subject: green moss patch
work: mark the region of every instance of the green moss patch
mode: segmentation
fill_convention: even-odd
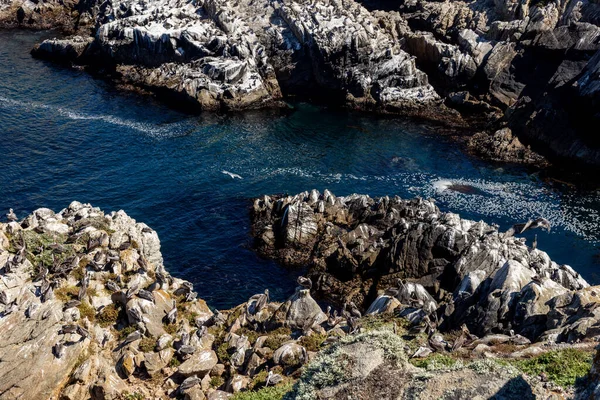
[[[261,389],[257,391],[251,391],[241,392],[234,394],[231,398],[231,400],[281,400],[292,388],[291,384],[286,384],[288,385],[283,385],[267,387]]]
[[[575,384],[577,379],[584,377],[589,373],[593,356],[593,352],[574,349],[566,349],[564,350],[551,351],[529,359],[523,360],[513,360],[509,361],[512,365],[522,372],[532,376],[536,376],[544,373],[549,380],[563,387],[571,386]]]

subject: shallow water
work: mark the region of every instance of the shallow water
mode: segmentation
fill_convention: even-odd
[[[261,194],[330,189],[335,195],[357,194],[435,197],[441,209],[459,213],[464,217],[498,223],[503,229],[531,217],[544,216],[554,224],[551,234],[537,231],[539,246],[558,262],[570,264],[592,283],[600,283],[598,253],[600,196],[596,192],[580,193],[551,187],[523,168],[502,168],[468,157],[450,141],[435,134],[435,128],[400,119],[382,118],[297,104],[293,112],[252,112],[229,115],[204,114],[197,117],[178,112],[151,98],[117,90],[108,83],[82,72],[31,58],[28,51],[34,43],[50,33],[0,32],[0,211],[3,215],[11,206],[21,218],[38,207],[48,207],[58,211],[74,200],[91,203],[107,211],[121,209],[159,231],[166,268],[173,274],[192,281],[200,296],[217,308],[233,306],[268,287],[275,298],[281,300],[292,291],[298,271],[288,271],[269,261],[259,259],[250,249],[249,216],[250,199]],[[223,170],[241,175],[242,179],[231,179]]]

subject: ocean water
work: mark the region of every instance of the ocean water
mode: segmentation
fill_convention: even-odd
[[[287,270],[270,261],[259,258],[252,252],[248,211],[253,197],[273,193],[295,193],[306,190],[327,188],[339,196],[352,193],[433,197],[442,210],[455,212],[464,217],[498,223],[502,229],[541,215],[553,223],[552,233],[537,231],[539,246],[558,262],[570,264],[592,283],[599,284],[600,194],[552,187],[524,168],[501,167],[469,157],[448,139],[437,135],[434,127],[399,118],[385,118],[294,103],[290,112],[257,111],[227,115],[182,113],[153,98],[119,90],[107,82],[93,78],[85,72],[31,58],[29,50],[35,42],[53,34],[13,31],[0,33],[0,214],[5,214],[11,206],[21,218],[40,206],[60,210],[74,200],[90,203],[107,211],[123,209],[130,215],[158,230],[166,267],[172,274],[192,281],[200,295],[213,307],[228,308],[269,287],[274,298],[282,300],[293,291],[299,270]],[[241,175],[242,179],[231,179],[223,170]],[[452,185],[462,185],[462,190],[451,190]]]

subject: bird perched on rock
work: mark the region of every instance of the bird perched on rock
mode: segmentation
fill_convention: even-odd
[[[136,323],[139,322],[143,322],[143,316],[141,311],[136,307],[132,307],[127,310],[128,314]]]
[[[421,358],[426,357],[432,353],[432,351],[429,347],[421,346],[411,355],[410,359],[411,358]]]
[[[165,318],[168,324],[173,324],[176,322],[177,316],[177,309],[176,302],[177,301],[173,300],[173,306],[171,310],[166,314]]]
[[[312,283],[311,279],[307,277],[299,276],[297,279],[297,283],[302,287],[305,289],[312,289]]]
[[[111,280],[108,280],[105,284],[105,286],[109,291],[114,292],[120,291],[121,289],[118,285],[118,284]]]
[[[265,386],[273,385],[274,386],[281,382],[283,379],[283,378],[280,374],[276,374],[272,372],[274,371],[269,371],[268,375],[266,379]]]
[[[196,332],[197,336],[200,338],[201,338],[206,335],[207,331],[208,331],[206,326],[201,326]]]
[[[89,337],[89,333],[86,329],[79,325],[77,325],[76,332],[83,338],[87,338]]]
[[[77,331],[78,325],[74,324],[66,324],[68,325],[63,325],[60,331],[61,334],[65,334],[76,333]]]
[[[355,303],[351,301],[349,304],[350,306],[350,313],[353,317],[357,318],[361,318],[362,316],[361,312],[359,310],[355,304]]]
[[[391,287],[387,289],[386,289],[384,293],[384,295],[391,297],[397,297],[399,293],[399,288],[395,287]]]
[[[136,330],[128,335],[123,341],[121,344],[121,346],[125,346],[133,342],[141,339],[143,335],[141,331],[140,330]]]
[[[131,285],[125,293],[125,296],[127,300],[131,299],[137,292],[139,288],[139,284],[135,283]]]
[[[10,208],[8,214],[7,212],[6,217],[9,222],[13,222],[18,220],[18,219],[12,208]]]
[[[440,334],[436,333],[436,330],[430,325],[429,329],[428,342],[429,347],[438,352],[445,352],[446,350],[447,343]]]
[[[194,346],[190,345],[183,345],[176,351],[181,355],[191,355],[195,353],[196,349]]]
[[[137,296],[141,298],[153,302],[151,303],[155,303],[155,298],[153,293],[149,291],[142,289],[141,289],[137,292]]]
[[[196,385],[200,384],[202,380],[199,377],[195,376],[191,376],[187,378],[186,378],[179,387],[178,390],[181,393],[185,392],[185,391],[190,389]]]
[[[61,358],[63,357],[65,352],[65,348],[63,343],[61,340],[54,345],[52,349],[54,354],[56,358]]]
[[[148,270],[148,265],[146,261],[143,256],[140,256],[137,261],[138,266],[139,266],[142,271],[147,272]]]
[[[63,310],[67,310],[71,308],[78,307],[81,303],[81,301],[75,299],[69,301],[64,305]]]
[[[464,323],[461,327],[461,333],[460,335],[454,342],[451,349],[452,352],[459,350],[466,343],[468,339],[468,334],[470,333],[467,326]]]

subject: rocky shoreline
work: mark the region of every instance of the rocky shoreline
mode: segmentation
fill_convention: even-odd
[[[599,99],[598,70],[600,35],[597,3],[590,1],[516,2],[487,0],[444,2],[421,0],[406,2],[287,0],[240,1],[210,0],[200,2],[117,0],[102,3],[4,0],[0,5],[0,21],[4,27],[60,27],[78,36],[44,42],[33,50],[35,56],[85,65],[116,78],[122,83],[151,90],[205,110],[235,110],[282,106],[285,98],[312,98],[357,110],[416,116],[479,132],[479,137],[471,142],[476,154],[495,160],[541,165],[531,148],[551,161],[578,165],[577,169],[600,168],[600,152],[593,128],[597,124]],[[506,140],[507,129],[518,141]]]
[[[107,214],[91,205],[74,202],[58,213],[42,208],[23,219],[0,224],[0,363],[0,399],[168,399],[253,399],[255,394],[267,399],[347,398],[350,393],[361,398],[436,398],[460,391],[465,396],[522,398],[524,392],[542,398],[598,398],[599,354],[587,380],[574,381],[588,373],[597,336],[597,287],[591,287],[566,266],[555,266],[537,249],[527,257],[525,245],[513,238],[500,239],[498,233],[484,223],[471,223],[451,214],[431,216],[439,212],[429,201],[389,199],[385,220],[396,227],[389,238],[380,236],[374,242],[396,241],[395,249],[400,251],[402,231],[421,224],[418,236],[423,243],[432,243],[426,225],[438,220],[436,246],[464,246],[474,231],[490,238],[464,253],[469,262],[450,262],[445,269],[463,266],[458,275],[440,285],[431,284],[436,277],[415,279],[425,265],[442,265],[404,257],[402,288],[392,289],[381,276],[375,289],[385,288],[379,293],[368,293],[347,279],[348,292],[335,283],[344,267],[326,277],[309,263],[308,276],[299,278],[296,294],[282,303],[273,301],[266,290],[231,310],[213,311],[196,295],[190,283],[171,276],[164,268],[157,232],[120,211]],[[350,266],[351,251],[363,259],[380,218],[367,210],[382,209],[366,196],[337,197],[313,192],[280,199],[265,197],[256,201],[253,216],[262,254],[267,254],[269,229],[286,245],[269,253],[291,264],[303,262],[299,257],[319,231],[320,242],[330,240],[322,228],[340,235],[335,245],[347,248],[336,259]],[[469,313],[459,322],[446,306],[444,313],[432,306],[452,297],[456,311],[473,300],[488,310],[482,330],[470,324]],[[536,370],[538,357],[566,357],[560,372]],[[310,294],[322,295],[327,283],[336,302],[324,311]],[[348,229],[360,213],[372,226],[362,223],[342,234],[341,220]],[[542,284],[529,281],[528,268],[537,268]],[[538,332],[543,312],[546,316],[544,323],[557,328]],[[335,213],[338,226],[320,219]],[[451,294],[448,284],[461,281],[457,290]],[[518,303],[516,312],[511,312],[511,300]],[[461,332],[452,329],[464,321]],[[490,313],[498,313],[492,325]],[[503,267],[500,258],[510,257]],[[472,269],[476,258],[480,269]],[[405,221],[393,219],[398,213]],[[493,246],[500,240],[502,249]]]

